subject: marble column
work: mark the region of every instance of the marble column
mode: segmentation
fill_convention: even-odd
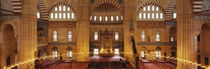
[[[177,0],[176,4],[177,22],[177,58],[187,60],[191,62],[196,62],[197,54],[197,50],[195,46],[196,45],[193,45],[195,40],[194,39],[194,25],[193,21],[192,4],[192,0]],[[180,61],[178,61],[177,65],[177,69],[196,69],[196,66],[193,65],[189,63],[185,62],[182,60]]]
[[[134,56],[133,49],[131,43],[131,36],[133,36],[136,42],[135,35],[136,37],[135,33],[136,33],[135,31],[137,27],[136,26],[136,22],[137,24],[136,19],[137,19],[136,16],[136,4],[137,4],[135,0],[124,0],[123,4],[124,3],[123,9],[124,7],[124,15],[123,28],[124,26],[123,30],[124,34],[123,32],[124,38],[124,57],[128,58],[132,61],[135,61]]]
[[[76,60],[79,61],[88,61],[89,59],[89,26],[90,28],[89,15],[88,11],[89,9],[89,1],[87,0],[78,0],[77,11],[77,15],[81,15],[76,17],[77,19],[77,43],[76,41],[77,46],[76,44],[77,51],[76,54],[77,52]]]
[[[21,62],[33,59],[35,58],[35,53],[37,50],[37,19],[36,15],[37,11],[37,0],[22,0],[22,12],[20,17],[21,23],[17,25],[19,25],[19,35],[18,52],[18,58],[19,62]],[[21,69],[34,69],[34,62],[32,62],[30,63],[24,64],[19,66],[18,68]]]

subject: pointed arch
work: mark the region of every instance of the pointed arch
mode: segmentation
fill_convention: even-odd
[[[121,5],[120,7],[120,3],[119,5],[118,3],[113,1],[114,0],[102,0],[100,1],[99,1],[93,4],[92,8],[91,6],[89,13],[90,11],[90,15],[93,11],[95,11],[96,8],[102,4],[107,3],[112,5],[116,7],[116,9],[117,7],[119,11],[123,14],[124,14],[124,11]]]

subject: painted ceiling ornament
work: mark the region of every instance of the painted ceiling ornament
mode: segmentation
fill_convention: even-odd
[[[94,4],[95,2],[95,0],[91,0],[91,3]]]
[[[122,3],[123,0],[118,0],[118,3]]]

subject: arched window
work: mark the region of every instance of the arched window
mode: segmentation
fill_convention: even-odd
[[[72,41],[72,31],[68,31],[68,41]]]
[[[143,30],[141,33],[141,37],[142,41],[145,41],[146,35],[145,37],[145,32]]]
[[[174,42],[174,37],[172,35],[170,38],[171,43],[172,42]]]
[[[66,6],[63,6],[63,11],[66,11]]]
[[[140,48],[141,52],[141,57],[144,58],[145,58],[145,51],[148,49],[144,46],[143,46]]]
[[[69,6],[64,5],[60,5],[55,7],[53,8],[55,9],[51,10],[50,15],[50,20],[58,20],[61,21],[59,20],[70,21],[75,20],[75,12],[72,10],[71,9]]]
[[[156,46],[156,58],[161,58],[161,52],[162,48],[158,46],[157,48]]]
[[[55,11],[59,10],[57,8],[57,7],[55,7]]]
[[[105,21],[108,21],[108,17],[106,15],[105,17]]]
[[[94,21],[98,20],[97,19],[97,16],[94,16]]]
[[[63,18],[66,19],[66,13],[63,13]]]
[[[123,16],[121,16],[121,20],[123,20]]]
[[[141,57],[144,58],[145,56],[145,55],[144,51],[141,51]]]
[[[142,19],[142,13],[139,13],[139,19]]]
[[[170,30],[170,42],[174,42],[175,40],[176,32],[176,28],[175,27],[171,27]]]
[[[160,41],[160,36],[159,32],[156,32],[156,41]]]
[[[146,13],[143,13],[143,18],[146,19]]]
[[[112,15],[111,17],[111,21],[114,21],[114,19]]]
[[[70,7],[67,7],[67,11],[70,11]]]
[[[143,11],[146,11],[146,7],[145,8],[144,6]]]
[[[73,20],[75,17],[75,16],[73,12],[71,17],[72,17]]]
[[[57,19],[58,17],[58,13],[53,13],[55,14],[54,18]],[[51,15],[52,17],[54,16],[52,15]]]
[[[53,47],[52,50],[52,57],[55,59],[57,59],[58,55],[58,48],[57,47]]]
[[[159,13],[156,13],[156,19],[159,19]]]
[[[53,31],[53,38],[52,36],[53,40],[54,41],[58,41],[57,36],[57,31]]]
[[[163,17],[163,13],[160,13],[160,19],[164,18]]]
[[[116,21],[119,21],[119,17],[117,15],[116,17]]]
[[[115,48],[114,52],[115,50],[115,53],[113,54],[117,55],[121,54],[119,52],[119,48]]]
[[[152,10],[153,12],[155,8],[153,7],[155,6],[152,6]]]
[[[37,13],[37,17],[39,20],[40,16],[40,13],[38,11]]]
[[[59,19],[63,18],[62,17],[62,13],[59,13]]]
[[[150,19],[150,13],[147,13],[147,18]]]
[[[92,20],[92,16],[90,16],[90,22]]]
[[[67,47],[67,58],[70,59],[73,57],[72,47],[71,49],[71,47]]]
[[[67,19],[70,19],[71,16],[70,13],[67,13]]]
[[[162,11],[160,11],[158,6],[150,5],[146,5],[148,6],[144,6],[138,13],[138,20],[144,21],[145,20],[163,20],[164,19],[163,15],[164,16]]]
[[[102,21],[102,16],[100,16],[99,19],[99,21]]]
[[[100,49],[96,48],[94,50],[94,55],[98,55],[99,54],[99,50]]]
[[[152,19],[154,19],[154,13],[152,13]]]
[[[115,40],[119,40],[119,32],[115,32]]]
[[[61,5],[60,7],[59,5],[59,11],[63,10],[62,9]]]
[[[54,13],[49,14],[52,16],[50,16],[52,20],[54,17]]]
[[[147,6],[147,10],[150,11],[150,6]]]
[[[121,7],[122,6],[117,6],[111,3],[100,3],[102,4],[98,4],[98,6],[93,8],[91,11],[90,16],[96,15],[98,18],[96,20],[92,20],[89,22],[94,23],[104,23],[102,24],[107,23],[122,23],[123,19],[124,12],[121,12],[124,10],[120,9]]]
[[[98,40],[98,32],[94,32],[94,40]]]
[[[161,51],[156,51],[156,58],[161,58]]]
[[[173,13],[173,18],[176,18],[176,13]]]
[[[159,7],[156,7],[156,11],[159,11]]]

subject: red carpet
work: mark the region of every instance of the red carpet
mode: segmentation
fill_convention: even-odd
[[[143,65],[144,69],[175,69],[176,67],[176,66],[170,63],[143,63]]]
[[[90,63],[86,62],[76,62],[73,64],[72,62],[58,62],[54,63],[54,61],[49,61],[45,63],[43,63],[42,67],[43,65],[42,69],[74,69],[72,68],[80,69],[84,69],[88,68],[88,64]],[[50,65],[47,65],[48,64]],[[45,65],[47,66],[44,66]],[[73,66],[74,65],[74,68]]]

